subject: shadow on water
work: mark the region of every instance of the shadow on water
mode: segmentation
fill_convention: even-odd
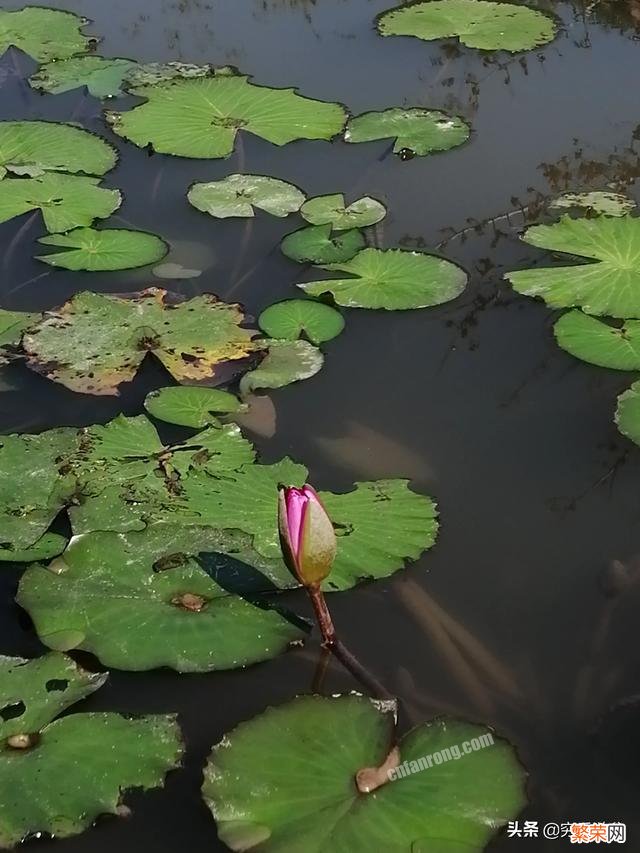
[[[635,640],[640,591],[633,569],[640,558],[640,453],[619,435],[612,421],[615,397],[631,380],[572,360],[553,343],[551,311],[514,293],[500,279],[505,269],[537,264],[546,256],[516,239],[524,225],[542,218],[545,198],[564,189],[623,188],[635,196],[640,167],[640,90],[635,83],[640,55],[639,3],[541,4],[561,16],[564,26],[556,42],[523,56],[490,58],[452,44],[376,37],[372,18],[390,4],[381,0],[235,0],[112,0],[57,0],[49,4],[91,17],[105,55],[237,65],[262,84],[299,87],[308,96],[344,102],[354,113],[404,104],[455,110],[472,122],[472,142],[446,154],[400,162],[383,143],[353,145],[306,142],[277,148],[247,135],[227,161],[201,161],[152,156],[115,138],[101,121],[99,102],[80,92],[41,98],[23,80],[34,66],[27,57],[12,52],[0,64],[0,117],[74,120],[115,142],[122,157],[105,181],[126,194],[115,223],[155,231],[172,244],[169,259],[203,273],[168,285],[187,296],[207,290],[242,301],[253,315],[277,299],[292,295],[301,270],[276,248],[293,223],[258,214],[254,224],[211,220],[188,206],[184,195],[191,182],[219,178],[237,170],[278,176],[314,194],[344,191],[351,199],[366,193],[385,201],[390,213],[375,235],[381,246],[435,247],[471,272],[470,287],[456,302],[427,312],[350,312],[346,332],[328,346],[325,369],[310,381],[273,393],[278,429],[257,442],[266,461],[288,454],[305,462],[317,487],[344,490],[356,479],[404,475],[438,500],[443,525],[437,547],[402,574],[330,599],[335,620],[346,642],[389,688],[401,695],[414,722],[443,711],[487,722],[512,739],[530,772],[528,820],[626,820],[631,838],[640,830],[637,812],[640,647]],[[131,712],[179,711],[189,755],[185,772],[171,775],[165,790],[130,797],[135,812],[127,821],[104,820],[99,830],[55,845],[58,853],[154,850],[159,853],[221,851],[208,811],[198,796],[201,767],[210,746],[238,722],[310,689],[317,656],[317,639],[304,648],[247,671],[183,677],[167,671],[118,674],[83,707]],[[22,369],[4,370],[0,378],[2,433],[106,421],[119,412],[139,413],[146,392],[166,382],[160,367],[149,363],[119,398],[84,398]],[[123,293],[156,283],[149,270],[94,275],[47,270],[32,258],[42,222],[32,215],[0,225],[2,307],[35,310],[54,306],[81,289]],[[11,600],[20,572],[9,567],[0,571],[0,645],[6,653],[32,655],[39,651],[29,624]],[[332,692],[356,686],[333,664],[325,687]],[[525,842],[499,837],[489,849],[518,851]],[[560,842],[536,840],[535,850],[556,849]],[[299,596],[297,612],[310,615]]]

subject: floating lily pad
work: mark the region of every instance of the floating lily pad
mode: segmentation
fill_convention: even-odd
[[[27,548],[17,550],[10,548],[0,547],[0,562],[31,562],[48,560],[58,555],[64,551],[67,543],[66,537],[52,533],[46,533],[33,545]]]
[[[377,308],[396,310],[422,308],[441,304],[457,297],[464,289],[467,279],[466,273],[457,265],[441,258],[423,253],[398,250],[384,250],[369,248],[360,251],[351,261],[322,265],[325,270],[346,273],[351,277],[308,282],[297,286],[314,297],[330,292],[337,303],[346,307]]]
[[[485,727],[455,720],[439,719],[420,725],[396,741],[394,702],[382,703],[352,695],[335,697],[303,696],[237,726],[215,747],[205,771],[203,795],[216,820],[220,840],[233,850],[258,850],[264,853],[297,849],[306,853],[380,851],[387,853],[459,853],[482,850],[499,827],[516,816],[525,804],[525,773],[509,743],[492,735]],[[383,765],[396,742],[399,762],[414,771],[393,781],[373,771]],[[370,776],[379,776],[380,787],[369,793],[360,793],[355,777],[368,767]],[[471,744],[492,744],[472,750]],[[427,763],[436,754],[442,761]],[[460,754],[460,760],[442,757]]]
[[[408,154],[422,156],[435,152],[447,150],[461,145],[468,140],[470,133],[469,126],[460,118],[440,111],[417,108],[394,108],[379,112],[369,112],[350,119],[345,132],[345,141],[351,143],[359,143],[391,138],[395,139],[393,151],[398,154]]]
[[[253,604],[226,591],[203,571],[194,558],[202,551],[216,551],[226,543],[226,535],[219,530],[156,524],[141,532],[128,534],[96,533],[74,538],[63,555],[47,568],[35,565],[27,570],[20,584],[18,602],[30,613],[42,642],[52,648],[62,650],[77,648],[93,652],[105,665],[127,670],[145,670],[165,666],[184,672],[199,672],[240,667],[274,657],[305,637],[305,631],[275,610]]]
[[[299,139],[329,139],[342,132],[346,118],[343,106],[304,98],[291,89],[274,89],[251,84],[246,76],[217,74],[212,77],[189,79],[179,78],[155,85],[133,88],[130,93],[146,99],[145,103],[127,112],[107,113],[107,118],[116,133],[141,147],[152,146],[156,152],[196,158],[221,158],[232,153],[237,132],[242,129],[278,146]]]
[[[233,174],[220,181],[193,184],[189,190],[187,197],[190,203],[199,210],[217,218],[240,217],[254,217],[254,208],[258,208],[278,217],[284,217],[300,209],[306,197],[297,187],[284,181],[266,176]]]
[[[0,848],[8,848],[18,844],[28,835],[46,833],[56,837],[67,837],[81,832],[103,814],[117,814],[122,803],[122,792],[128,788],[149,789],[163,784],[165,774],[180,763],[182,752],[179,729],[173,716],[151,716],[128,720],[114,713],[75,714],[51,722],[57,714],[99,688],[105,681],[106,675],[92,675],[81,670],[67,657],[54,653],[32,661],[15,658],[0,658],[0,705],[10,717],[0,724]]]
[[[640,370],[640,321],[629,320],[621,326],[610,325],[575,309],[567,313],[555,324],[554,331],[558,344],[565,350],[577,358],[602,367],[620,370]]]
[[[581,307],[586,314],[607,315],[623,319],[640,317],[640,219],[628,215],[623,217],[598,217],[594,219],[574,219],[564,215],[559,222],[548,226],[533,226],[526,231],[521,239],[536,247],[586,258],[595,262],[508,272],[505,276],[517,292],[527,296],[540,297],[552,308]]]
[[[178,382],[191,382],[213,378],[226,366],[235,366],[257,348],[252,341],[253,331],[239,327],[245,318],[238,305],[221,302],[208,293],[186,301],[161,289],[151,288],[125,298],[88,292],[78,294],[59,309],[51,311],[23,337],[23,346],[31,368],[77,392],[97,394],[117,394],[120,383],[132,380],[146,355],[152,352]]]
[[[246,396],[261,388],[280,388],[295,382],[310,378],[320,371],[324,361],[321,351],[316,347],[304,340],[274,340],[269,342],[269,350],[267,356],[256,369],[245,374],[240,381],[240,389],[241,395]]]
[[[41,63],[56,59],[64,59],[78,53],[86,52],[90,47],[92,40],[81,32],[81,28],[88,24],[87,20],[69,12],[39,7],[27,7],[14,11],[0,10],[0,55],[11,47],[16,47]]]
[[[129,71],[136,66],[135,62],[128,59],[116,58],[112,59],[94,55],[76,56],[60,61],[51,62],[44,65],[28,80],[33,88],[52,94],[60,94],[85,86],[91,95],[101,99],[122,94],[122,88]]]
[[[622,393],[618,398],[615,416],[615,421],[621,433],[629,438],[636,444],[640,445],[640,382],[634,382],[628,390]]]
[[[40,244],[57,247],[62,250],[50,254],[37,256],[37,259],[53,266],[71,270],[105,271],[130,269],[145,266],[156,262],[166,255],[168,248],[165,242],[155,235],[145,232],[122,229],[105,229],[79,228],[67,234],[55,235],[39,239]]]
[[[115,149],[102,139],[87,131],[71,125],[42,121],[0,121],[0,178],[8,171],[18,175],[38,176],[49,171],[102,175],[114,167],[117,157]]]
[[[576,208],[583,209],[593,214],[611,216],[623,216],[633,210],[636,206],[635,201],[627,196],[619,193],[603,191],[594,191],[581,193],[565,193],[552,200],[549,205],[550,210],[560,210]]]
[[[327,264],[348,261],[366,245],[364,237],[358,229],[332,233],[331,224],[315,226],[308,226],[288,235],[282,240],[281,249],[284,255],[299,263]]]
[[[338,538],[338,550],[334,568],[324,584],[326,590],[351,588],[362,580],[386,577],[404,567],[406,560],[415,560],[434,544],[438,529],[436,505],[431,498],[410,491],[407,480],[391,479],[357,484],[354,490],[345,494],[321,493],[321,499],[335,527]]]
[[[204,427],[209,424],[218,425],[219,421],[212,413],[235,413],[245,409],[240,400],[232,394],[216,389],[196,387],[167,387],[149,393],[144,402],[145,409],[156,418],[174,424],[196,428]]]
[[[33,178],[6,178],[0,181],[0,222],[4,222],[35,209],[41,209],[45,226],[49,232],[63,232],[82,226],[90,226],[95,219],[107,218],[120,206],[122,199],[119,191],[98,186],[99,178],[51,173]]]
[[[386,207],[377,200],[367,196],[359,199],[347,206],[343,194],[333,194],[310,199],[303,204],[300,210],[302,217],[313,225],[330,225],[336,230],[343,230],[370,226],[382,220],[386,214]]]
[[[295,340],[303,335],[312,343],[316,345],[331,340],[341,333],[345,324],[344,319],[339,312],[327,305],[313,300],[293,299],[273,304],[263,311],[259,317],[258,322],[261,329],[270,337],[288,340]]]
[[[458,37],[461,43],[469,47],[485,50],[500,50],[515,52],[533,49],[552,41],[556,34],[556,25],[550,17],[528,7],[485,0],[429,0],[391,9],[379,16],[377,26],[381,36],[414,36],[424,40],[429,40]]]
[[[153,275],[158,278],[166,280],[185,280],[199,277],[202,273],[202,270],[188,268],[178,263],[169,262],[160,264],[153,268]]]

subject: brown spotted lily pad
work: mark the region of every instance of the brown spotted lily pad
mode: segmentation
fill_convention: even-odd
[[[118,385],[132,380],[147,354],[152,353],[178,382],[189,384],[205,381],[217,382],[228,378],[228,372],[243,368],[245,359],[261,347],[253,341],[254,331],[240,327],[245,318],[239,305],[221,302],[213,295],[205,294],[186,301],[161,289],[150,288],[141,292],[123,296],[82,292],[59,308],[45,313],[41,321],[30,329],[22,341],[30,368],[76,392],[103,395],[118,394]]]

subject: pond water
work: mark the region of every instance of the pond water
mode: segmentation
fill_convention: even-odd
[[[493,57],[447,43],[377,37],[372,21],[389,0],[111,0],[61,0],[48,5],[81,13],[94,22],[88,31],[103,36],[100,53],[143,60],[233,64],[263,85],[296,87],[307,96],[344,103],[352,113],[403,105],[443,108],[466,117],[474,131],[464,148],[402,162],[384,142],[359,145],[303,141],[279,148],[247,134],[228,160],[205,161],[151,155],[112,135],[102,123],[100,102],[81,92],[41,97],[24,80],[36,64],[21,54],[6,55],[0,66],[1,119],[38,118],[78,122],[115,142],[121,159],[104,183],[124,190],[125,202],[113,221],[159,234],[172,245],[169,259],[203,271],[200,277],[166,284],[148,270],[93,274],[50,271],[33,259],[33,240],[43,232],[39,217],[23,217],[0,226],[2,307],[23,310],[51,308],[82,289],[126,293],[154,283],[188,295],[207,291],[242,302],[253,315],[275,300],[294,295],[301,269],[277,250],[292,221],[258,214],[254,222],[212,220],[189,207],[184,197],[189,184],[240,172],[272,175],[296,184],[312,195],[335,192],[381,199],[390,212],[375,232],[379,246],[435,247],[470,271],[470,285],[457,301],[426,311],[348,313],[346,332],[329,344],[324,369],[312,379],[275,392],[276,432],[255,440],[266,462],[287,454],[306,463],[315,486],[341,491],[357,480],[403,476],[438,501],[442,527],[437,546],[402,573],[330,598],[334,619],[345,641],[382,682],[405,702],[407,721],[418,722],[443,712],[489,724],[512,741],[529,772],[529,805],[521,818],[540,821],[627,821],[630,849],[639,849],[640,734],[638,614],[640,588],[632,586],[614,598],[604,594],[603,577],[615,559],[632,566],[640,560],[640,451],[618,433],[612,420],[616,395],[630,384],[629,376],[579,363],[557,347],[552,336],[553,311],[517,294],[502,280],[503,271],[537,264],[545,255],[516,238],[525,223],[536,220],[540,198],[567,189],[622,187],[633,196],[640,167],[639,27],[637,2],[548,5],[564,22],[558,38],[541,51]],[[28,848],[73,853],[151,849],[158,853],[224,850],[200,795],[201,769],[211,745],[238,723],[310,689],[318,651],[315,637],[303,648],[245,671],[183,677],[168,671],[112,674],[108,685],[81,707],[132,712],[179,712],[189,754],[184,772],[171,774],[164,790],[128,797],[135,813],[129,820],[104,820],[98,828],[70,840],[29,842]],[[0,374],[0,432],[38,431],[60,425],[102,424],[120,412],[138,414],[147,391],[167,383],[160,369],[148,364],[119,398],[80,396],[18,367]],[[25,617],[12,602],[20,570],[9,566],[0,572],[0,646],[4,653],[31,656],[43,651]],[[556,850],[568,841],[509,839],[499,834],[491,850]],[[358,686],[333,663],[325,687],[330,693]],[[298,612],[310,613],[303,596],[290,596]]]

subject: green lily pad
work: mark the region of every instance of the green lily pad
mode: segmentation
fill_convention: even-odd
[[[618,398],[615,416],[615,421],[621,433],[640,446],[640,381],[632,384],[630,388],[621,394]]]
[[[95,533],[74,538],[63,555],[47,568],[38,565],[28,568],[19,586],[18,601],[31,615],[41,640],[51,648],[62,650],[77,648],[92,652],[106,665],[125,670],[145,670],[166,666],[182,672],[200,672],[241,667],[275,657],[306,635],[304,630],[273,609],[252,604],[241,597],[227,592],[204,572],[195,559],[199,552],[216,551],[225,544],[225,535],[215,529],[156,524],[139,533]]]
[[[381,36],[414,36],[424,40],[430,40],[456,37],[466,46],[483,50],[501,50],[512,52],[531,50],[552,41],[556,34],[556,24],[550,17],[528,7],[485,0],[429,0],[391,9],[378,17],[377,26]]]
[[[129,71],[137,66],[133,60],[118,58],[106,58],[95,55],[76,56],[60,61],[50,62],[42,66],[29,79],[30,85],[35,89],[52,94],[61,94],[84,86],[92,96],[102,99],[121,95]]]
[[[191,79],[179,78],[155,85],[131,89],[131,94],[147,99],[145,103],[127,112],[107,113],[107,119],[116,133],[141,147],[152,146],[156,152],[196,158],[221,158],[232,153],[238,131],[242,129],[278,146],[300,139],[329,139],[342,132],[347,114],[342,106],[301,97],[292,89],[275,89],[252,84],[246,76],[218,74],[211,77]]]
[[[583,209],[593,214],[609,216],[624,216],[636,207],[635,201],[627,196],[619,193],[603,191],[595,191],[579,193],[565,193],[553,199],[548,206],[552,210],[560,210],[578,208]]]
[[[199,210],[217,218],[240,217],[254,217],[254,208],[258,208],[278,217],[285,217],[291,213],[298,211],[305,200],[305,195],[297,187],[284,181],[266,176],[233,174],[220,181],[193,184],[186,195],[190,203]]]
[[[264,853],[296,849],[306,853],[380,851],[387,853],[458,853],[483,850],[496,830],[519,813],[525,804],[525,774],[511,746],[479,725],[441,718],[418,726],[396,741],[395,702],[380,703],[361,696],[350,695],[337,697],[303,696],[237,726],[214,749],[204,775],[203,796],[216,821],[220,840],[233,850],[258,850]],[[355,778],[365,768],[380,768],[396,743],[401,763],[416,771],[390,782],[381,770],[380,787],[368,793],[360,793]],[[473,751],[471,744],[491,744]],[[465,743],[470,753],[462,754]]]
[[[49,232],[64,232],[82,226],[90,226],[96,218],[107,218],[121,205],[122,197],[118,190],[106,189],[98,186],[99,178],[51,173],[33,178],[6,178],[0,181],[0,222],[4,222],[35,209],[41,209],[45,226]]]
[[[350,261],[323,265],[322,268],[331,271],[347,273],[350,277],[302,283],[297,286],[314,297],[330,292],[337,303],[346,307],[354,307],[393,310],[415,309],[438,305],[454,299],[463,291],[467,281],[466,272],[453,263],[433,255],[410,251],[368,248],[361,251]]]
[[[271,305],[260,314],[258,323],[263,332],[273,338],[278,338],[288,340],[295,340],[304,334],[309,341],[316,345],[331,340],[341,333],[344,328],[345,322],[341,314],[329,306],[313,300],[291,299]]]
[[[354,490],[344,494],[320,493],[321,499],[335,527],[338,539],[337,557],[331,573],[322,586],[327,590],[340,590],[349,589],[363,580],[387,577],[405,566],[406,560],[415,560],[434,544],[438,530],[436,503],[429,497],[416,493],[409,489],[407,479],[390,479],[355,484]]]
[[[347,261],[354,257],[366,245],[364,237],[359,229],[354,229],[337,233],[332,233],[331,224],[315,226],[308,226],[288,235],[282,240],[281,249],[284,255],[299,263],[327,264]]]
[[[11,47],[16,47],[39,62],[45,62],[56,59],[64,59],[78,53],[86,52],[90,47],[93,40],[83,34],[81,30],[89,21],[69,12],[39,7],[27,7],[14,11],[0,10],[0,55]]]
[[[240,392],[242,396],[246,396],[261,388],[273,389],[283,387],[292,383],[310,378],[316,374],[322,367],[324,360],[322,353],[318,348],[303,340],[272,340],[269,344],[269,349],[266,357],[256,369],[245,374],[240,381]]]
[[[17,550],[5,547],[0,547],[0,562],[31,562],[48,560],[58,555],[64,551],[67,543],[66,537],[52,533],[46,533],[31,546],[27,548]]]
[[[98,176],[102,175],[114,167],[117,157],[115,149],[102,139],[87,131],[71,125],[44,121],[0,121],[0,178],[8,171],[21,176],[26,175],[36,177],[50,171],[57,172],[82,173]]]
[[[212,413],[234,413],[245,410],[245,406],[234,395],[222,390],[197,387],[168,387],[150,392],[144,402],[145,409],[154,417],[169,423],[196,428],[201,428],[210,424],[219,425],[218,419]]]
[[[564,215],[559,222],[548,226],[533,226],[526,231],[522,238],[525,242],[540,248],[587,258],[594,262],[509,272],[505,276],[517,292],[527,296],[540,297],[552,308],[581,307],[586,314],[607,315],[623,319],[640,317],[640,219],[628,215],[623,217],[598,217],[594,219],[574,219]]]
[[[124,298],[87,292],[78,294],[59,309],[51,311],[23,337],[23,346],[31,368],[77,392],[97,394],[117,394],[119,384],[132,380],[147,354],[152,352],[178,382],[194,382],[214,377],[227,366],[235,367],[259,346],[252,341],[253,331],[239,327],[245,318],[238,305],[220,302],[212,295],[208,294],[181,301],[181,297],[171,297],[162,289],[151,288]]]
[[[386,215],[386,207],[376,199],[366,196],[346,205],[343,193],[311,198],[300,207],[300,213],[304,219],[313,225],[331,225],[334,230],[343,230],[370,226],[382,220]]]
[[[610,325],[575,309],[567,313],[556,322],[554,329],[557,342],[565,350],[577,358],[602,367],[620,370],[640,370],[640,321],[629,320],[619,327]]]
[[[408,154],[422,156],[460,146],[469,139],[470,128],[463,119],[440,111],[417,108],[392,108],[381,112],[369,112],[350,119],[344,137],[347,143],[359,143],[391,138],[395,139],[393,151],[398,154]]]
[[[38,240],[42,245],[59,247],[62,251],[36,256],[38,260],[53,266],[71,270],[105,271],[130,269],[149,265],[156,262],[166,255],[168,248],[166,243],[157,236],[145,232],[122,229],[111,229],[97,230],[90,228],[78,228],[68,234],[45,237]]]
[[[179,730],[174,716],[151,716],[128,720],[115,713],[76,714],[52,721],[57,714],[99,688],[107,675],[92,675],[81,670],[66,656],[54,653],[32,661],[15,658],[0,658],[0,706],[9,703],[5,710],[10,717],[0,725],[0,847],[4,849],[17,845],[29,835],[47,833],[58,838],[75,835],[91,825],[102,814],[119,814],[123,792],[127,788],[149,789],[163,784],[165,774],[179,765],[183,753]]]
[[[12,311],[4,309],[0,309],[0,365],[7,363],[10,359],[9,347],[17,347],[20,343],[23,332],[41,316],[37,313],[27,312]]]

